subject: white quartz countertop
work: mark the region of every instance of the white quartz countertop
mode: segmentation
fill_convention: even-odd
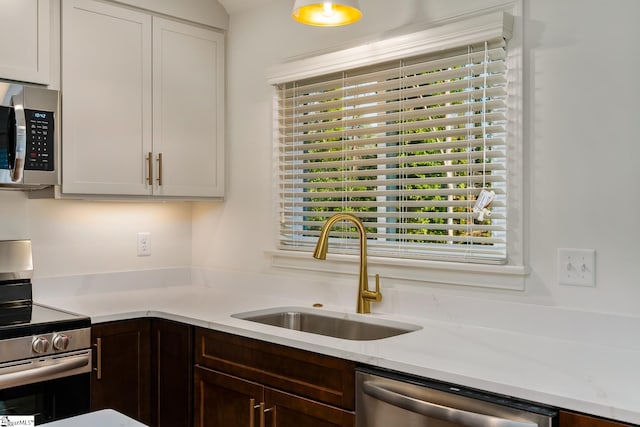
[[[105,409],[60,420],[44,424],[48,427],[132,427],[145,427],[145,425],[118,412],[110,409]]]
[[[629,330],[637,333],[626,340],[609,338],[611,334],[594,332],[594,337],[562,332],[573,322],[592,322],[579,313],[558,316],[548,309],[526,308],[524,304],[516,305],[512,313],[505,313],[514,321],[503,327],[495,327],[489,322],[463,323],[456,318],[452,320],[383,314],[349,315],[406,322],[422,326],[421,330],[390,338],[372,341],[352,341],[322,336],[270,326],[230,317],[237,313],[286,306],[311,307],[318,299],[315,295],[308,297],[295,293],[281,293],[286,296],[264,295],[241,288],[194,286],[183,286],[116,291],[36,298],[37,302],[90,316],[95,323],[141,317],[158,317],[321,353],[371,365],[426,377],[617,420],[640,424],[640,346],[638,342],[637,319],[632,318]],[[325,305],[322,309],[352,314],[354,308]],[[533,322],[549,323],[550,334],[542,333],[545,329],[527,327]],[[596,326],[612,320],[604,318],[592,321]],[[602,341],[599,336],[609,337]]]

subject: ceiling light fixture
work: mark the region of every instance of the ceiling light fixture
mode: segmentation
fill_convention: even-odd
[[[319,26],[340,26],[350,24],[356,22],[362,17],[362,13],[359,8],[358,0],[339,0],[333,1],[311,0],[296,0],[293,7],[292,16],[295,20],[306,25]]]

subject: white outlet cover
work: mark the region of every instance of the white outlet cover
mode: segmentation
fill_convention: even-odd
[[[137,256],[151,256],[150,239],[150,232],[139,232],[137,235]]]
[[[595,249],[583,249],[559,248],[557,256],[557,276],[559,284],[582,286],[595,287]]]

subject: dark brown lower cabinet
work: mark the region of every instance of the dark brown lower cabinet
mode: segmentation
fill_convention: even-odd
[[[196,366],[194,372],[194,402],[196,410],[194,426],[249,427],[251,414],[250,403],[257,404],[262,401],[263,386],[256,383]],[[254,426],[260,425],[254,419]]]
[[[291,394],[265,387],[264,396],[265,410],[264,408],[265,426],[290,427],[308,426],[319,427],[353,427],[355,424],[355,413],[347,411]]]
[[[91,380],[91,409],[96,410],[109,408],[114,409],[145,424],[150,424],[151,420],[150,391],[150,380],[151,376],[150,363],[150,322],[146,318],[137,320],[110,322],[92,326],[92,341],[94,348],[94,354],[93,358],[94,368]]]
[[[278,390],[250,381],[198,366],[195,367],[195,402],[197,417],[195,425],[201,427],[352,427],[356,424],[354,412],[348,411]]]
[[[151,384],[152,398],[151,426],[159,427],[192,427],[193,401],[192,395],[193,387],[193,327],[181,323],[160,319],[152,319],[151,324],[151,337],[152,355],[151,359],[152,373]]]
[[[193,381],[193,327],[181,323],[158,319],[136,319],[96,324],[92,326],[93,360],[94,367],[91,382],[91,410],[111,408],[151,426],[164,427],[185,427],[192,426],[193,403],[192,399]]]
[[[567,411],[560,411],[559,416],[559,427],[633,427],[633,425],[607,420],[592,416],[575,413]]]
[[[248,338],[200,328],[196,328],[195,335],[194,402],[194,426],[199,427],[353,427],[355,423],[354,404],[355,364],[349,361]]]

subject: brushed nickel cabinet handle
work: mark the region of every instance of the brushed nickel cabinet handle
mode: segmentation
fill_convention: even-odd
[[[152,152],[148,152],[148,156],[146,157],[147,163],[147,170],[148,168],[147,179],[148,185],[153,185],[153,159]]]
[[[101,338],[96,338],[96,344],[93,345],[96,347],[96,368],[95,368],[97,380],[101,380],[102,376],[102,345]]]
[[[158,165],[158,174],[157,181],[159,186],[161,186],[163,185],[162,168],[162,161],[163,157],[162,153],[158,153],[158,159],[157,157]]]

